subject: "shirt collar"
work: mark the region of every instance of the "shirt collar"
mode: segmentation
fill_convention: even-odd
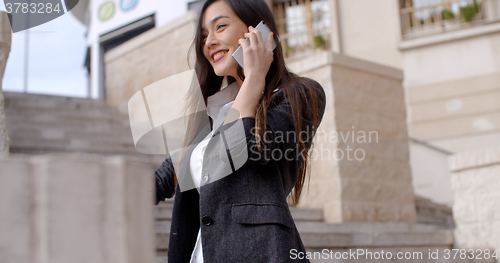
[[[239,90],[238,86],[236,82],[232,83],[221,90],[212,95],[207,98],[207,107],[215,107],[222,106],[227,103],[234,100],[235,99],[237,95]]]
[[[239,89],[237,84],[238,83],[234,82],[212,95],[207,98],[207,115],[214,120],[214,128],[218,128],[225,117],[224,110],[222,116],[219,116],[223,107],[231,107],[238,93]]]
[[[239,89],[236,81],[233,82],[221,90],[212,95],[207,98],[207,114],[215,120],[218,116],[220,108],[226,106],[230,107],[235,99],[239,91]],[[273,93],[278,91],[278,88],[273,90]]]

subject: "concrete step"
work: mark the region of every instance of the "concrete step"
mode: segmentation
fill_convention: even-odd
[[[158,252],[156,256],[162,256],[159,254],[164,253],[166,258],[166,250],[168,249],[170,230],[172,216],[172,212],[174,201],[174,197],[161,202],[155,206],[155,216],[156,220],[155,224],[156,234],[156,249],[160,251],[164,250],[164,252]]]
[[[44,109],[64,109],[68,110],[72,109],[85,111],[90,110],[102,110],[119,112],[115,109],[110,109],[103,100],[98,100],[83,98],[79,98],[37,94],[9,92],[4,92],[5,102],[6,108],[31,109],[29,108]]]
[[[346,233],[361,232],[365,233],[370,232],[370,233],[391,232],[432,232],[442,230],[448,230],[439,226],[420,224],[412,224],[401,222],[347,222],[335,224],[323,222],[299,221],[296,224],[297,228],[304,232],[325,233]]]
[[[11,153],[25,153],[27,154],[37,152],[41,153],[62,152],[84,152],[89,153],[110,155],[123,154],[127,155],[130,154],[140,154],[135,148],[133,144],[127,144],[112,142],[96,142],[85,140],[75,139],[53,140],[44,140],[34,139],[34,138],[18,140],[14,137],[11,141]]]
[[[26,143],[25,141],[43,142],[44,141],[51,142],[62,141],[69,142],[76,141],[89,142],[85,144],[92,144],[96,145],[103,144],[117,144],[127,146],[134,146],[132,136],[121,132],[96,132],[74,131],[70,131],[46,129],[42,129],[38,130],[34,129],[28,130],[19,130],[19,131],[10,133],[10,137],[14,144],[17,140],[21,143]]]
[[[13,135],[19,133],[24,133],[37,131],[41,134],[46,134],[49,138],[53,138],[55,136],[59,134],[78,133],[101,134],[113,134],[132,138],[131,130],[129,127],[114,125],[106,123],[97,123],[89,121],[84,122],[76,125],[64,123],[26,123],[28,122],[20,123],[15,123],[11,120],[7,121],[8,132]]]
[[[445,205],[435,203],[428,199],[419,196],[415,196],[415,201],[417,213],[417,223],[422,224],[435,225],[450,229],[455,228],[455,225],[452,212],[452,208]]]
[[[61,109],[57,110],[35,109],[28,109],[6,108],[5,112],[7,120],[12,120],[13,124],[24,123],[47,124],[62,123],[69,125],[77,125],[87,121],[99,123],[105,123],[110,125],[127,126],[131,125],[127,116],[105,110],[92,110],[95,112],[78,110],[80,111]]]
[[[449,229],[445,229],[433,226],[426,225],[391,222],[379,223],[357,223],[353,222],[337,224],[329,224],[322,222],[296,222],[296,225],[305,246],[312,248],[330,248],[353,247],[402,247],[425,246],[452,246],[453,242],[453,231]]]
[[[452,247],[453,243],[453,232],[449,230],[444,230],[437,232],[432,232],[418,233],[412,232],[390,233],[311,233],[299,231],[303,243],[306,248],[343,248],[348,247],[357,248],[380,247],[419,247],[423,246],[428,247]]]
[[[304,208],[290,207],[290,211],[295,222],[296,221],[322,221],[324,220],[323,215],[323,211],[320,209],[308,209]]]
[[[156,220],[171,220],[172,218],[173,200],[171,199],[165,199],[167,200],[161,202],[157,205],[155,207],[155,216]]]
[[[357,247],[412,247],[416,246],[435,247],[451,247],[453,243],[453,231],[438,225],[422,224],[414,224],[395,222],[372,222],[368,223],[356,222],[352,222],[337,224],[331,224],[323,222],[323,215],[320,210],[290,207],[296,225],[305,246],[309,248],[334,248]],[[167,202],[161,202],[155,209],[157,241],[157,250],[167,249],[168,245],[168,236],[170,232],[171,219],[173,204],[173,200],[167,198]]]
[[[34,140],[37,141],[58,141],[56,140],[68,141],[75,140],[86,141],[94,143],[116,143],[126,145],[134,145],[132,136],[130,132],[121,130],[99,131],[89,131],[69,130],[53,128],[43,128],[29,127],[31,128],[19,129],[9,129],[9,137],[14,141]]]
[[[172,220],[157,220],[155,225],[156,233],[170,234],[168,233],[170,233],[171,221]]]
[[[171,222],[170,220],[157,220],[156,223],[155,227],[156,231],[156,249],[159,250],[168,249],[168,244],[170,232]]]
[[[323,214],[322,210],[318,209],[307,209],[303,208],[289,207],[294,221],[323,221]],[[173,203],[173,199],[166,199],[166,202],[160,202],[155,208],[155,218],[158,220],[171,220],[172,216]]]
[[[453,243],[453,231],[448,229],[437,229],[429,228],[424,225],[413,225],[402,223],[353,223],[329,224],[322,222],[296,222],[297,229],[306,248],[344,248],[348,247],[357,248],[363,248],[392,247],[396,248],[407,247],[451,247]],[[157,220],[156,224],[157,250],[167,249],[171,223],[171,220]]]
[[[155,263],[168,263],[168,256],[167,258],[168,251],[166,250],[159,250],[161,251],[157,251],[156,256],[156,258]]]

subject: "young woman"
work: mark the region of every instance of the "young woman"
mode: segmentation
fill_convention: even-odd
[[[272,41],[277,39],[277,28],[270,9],[263,0],[207,0],[201,11],[194,42],[197,57],[195,69],[207,109],[205,116],[210,122],[209,126],[201,120],[203,116],[193,117],[189,123],[191,133],[184,141],[185,148],[177,155],[167,158],[155,172],[156,204],[175,195],[168,254],[168,262],[296,262],[295,255],[305,250],[289,210],[287,196],[296,205],[300,197],[305,180],[309,156],[307,151],[311,148],[314,134],[322,119],[325,108],[326,98],[322,87],[315,81],[297,76],[287,70],[280,44],[272,51]],[[254,28],[260,21],[264,21],[272,30],[265,43],[260,31]],[[241,45],[243,50],[244,64],[242,69],[230,55]],[[238,112],[237,118],[229,119],[228,111]],[[230,84],[226,87],[220,87],[225,76]],[[180,175],[184,166],[186,175]]]

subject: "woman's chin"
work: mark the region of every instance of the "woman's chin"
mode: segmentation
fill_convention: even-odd
[[[228,75],[227,71],[223,70],[225,71],[220,70],[216,70],[214,71],[217,76],[222,77],[223,77]]]
[[[237,64],[235,62],[234,65],[223,65],[222,63],[219,65],[214,65],[217,67],[214,67],[214,72],[217,76],[221,77],[228,76],[232,76],[236,75]],[[224,61],[219,61],[222,62]]]

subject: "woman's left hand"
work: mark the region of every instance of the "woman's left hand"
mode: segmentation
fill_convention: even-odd
[[[238,43],[242,46],[243,51],[244,63],[244,70],[245,78],[250,77],[265,78],[272,62],[273,62],[273,34],[274,33],[270,32],[265,43],[263,40],[262,35],[260,31],[249,25],[249,33],[245,33],[243,37],[250,39],[250,44],[244,39],[239,39]]]

